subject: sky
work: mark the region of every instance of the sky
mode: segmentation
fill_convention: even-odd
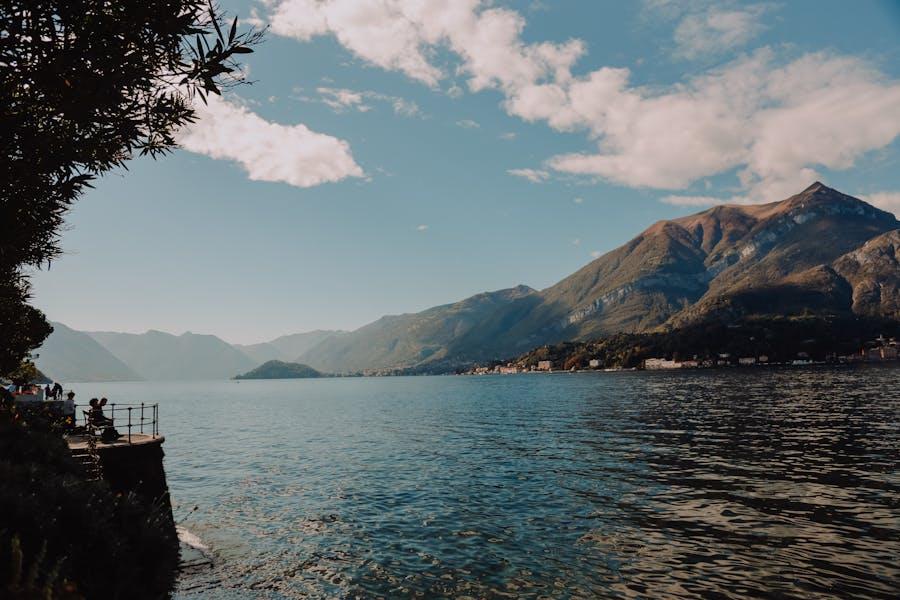
[[[213,333],[232,343],[252,343],[313,329],[355,329],[384,315],[412,312],[520,283],[544,289],[658,221],[696,212],[721,202],[754,203],[782,200],[818,180],[900,215],[900,2],[892,0],[756,2],[648,0],[629,2],[590,0],[485,1],[473,0],[270,0],[255,2],[224,0],[221,6],[244,26],[268,27],[265,41],[244,61],[247,82],[197,108],[199,121],[177,135],[182,148],[159,160],[134,158],[125,169],[105,175],[71,210],[62,240],[65,256],[34,276],[34,303],[52,319],[82,330]]]

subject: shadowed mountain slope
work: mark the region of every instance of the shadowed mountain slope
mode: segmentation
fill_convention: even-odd
[[[328,330],[316,330],[310,332],[300,333],[282,336],[268,342],[248,345],[235,344],[234,347],[241,351],[260,364],[273,360],[290,362],[295,360],[317,344],[330,337],[343,335],[347,332]]]
[[[836,261],[833,266],[835,272],[851,285],[851,306],[854,313],[869,316],[882,316],[900,319],[900,230],[894,230],[871,239],[859,248],[848,253]]]
[[[103,332],[89,332],[90,336],[146,380],[196,380],[227,379],[238,373],[247,371],[258,365],[256,361],[216,336],[187,333],[177,336],[167,333],[152,330],[142,334]]]
[[[86,333],[74,330],[60,323],[53,322],[54,331],[37,351],[36,365],[48,378],[62,382],[119,381],[130,381],[141,380],[140,376]]]
[[[485,327],[497,310],[515,300],[528,298],[536,293],[525,285],[513,288],[479,294],[456,303],[435,307],[419,313],[387,316],[352,332],[326,339],[299,357],[298,361],[327,372],[353,372],[369,370],[412,367],[445,359],[447,350],[454,341],[469,332]]]

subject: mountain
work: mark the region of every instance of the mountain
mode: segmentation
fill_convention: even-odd
[[[54,331],[37,351],[38,357],[36,361],[38,368],[50,378],[56,381],[65,382],[115,381],[132,381],[142,379],[139,375],[87,334],[72,329],[60,323],[53,322]]]
[[[227,379],[238,373],[248,371],[257,365],[256,361],[216,336],[187,333],[177,336],[167,333],[152,330],[142,334],[103,332],[88,332],[91,337],[146,380],[198,380]]]
[[[237,344],[233,346],[261,364],[271,360],[290,361],[295,360],[316,345],[328,338],[345,334],[343,331],[321,330],[317,330],[309,332],[282,336],[268,342],[249,345],[241,345]]]
[[[458,339],[473,331],[486,328],[498,310],[517,300],[525,300],[536,295],[536,291],[524,285],[513,288],[479,294],[456,303],[439,306],[414,314],[386,316],[355,331],[329,337],[302,354],[298,360],[322,371],[335,372],[349,372],[414,367],[424,364],[438,364],[448,357],[447,350]]]
[[[320,372],[308,366],[303,364],[272,360],[263,364],[244,374],[235,376],[234,379],[240,380],[253,379],[286,379],[309,378],[317,378],[323,376]]]
[[[894,230],[869,240],[859,248],[844,255],[833,264],[834,271],[848,283],[851,289],[851,308],[854,313],[869,316],[885,316],[900,320],[900,230]]]
[[[515,356],[546,344],[594,339],[614,333],[641,333],[670,330],[713,322],[733,323],[749,317],[807,315],[847,317],[857,316],[900,319],[900,223],[893,215],[817,182],[789,199],[762,205],[721,205],[693,215],[654,224],[627,243],[603,255],[551,287],[538,291],[525,286],[485,293],[417,313],[387,316],[352,332],[320,331],[285,336],[263,344],[232,347],[217,337],[188,334],[177,336],[153,331],[142,334],[93,333],[92,337],[134,372],[147,379],[224,379],[270,360],[303,363],[326,373],[381,371],[440,372],[481,361]]]
[[[443,367],[520,354],[540,345],[568,340],[586,340],[617,332],[636,333],[669,329],[716,319],[729,321],[751,315],[824,314],[886,316],[898,315],[898,221],[893,215],[817,182],[792,198],[763,205],[721,205],[688,217],[658,222],[627,243],[602,256],[540,293],[524,287],[478,296],[411,315],[385,317],[337,340],[326,340],[303,355],[301,361],[332,372],[374,369]]]
[[[500,326],[457,340],[447,355],[472,358],[513,355],[530,347],[566,340],[589,339],[616,332],[643,332],[681,326],[710,319],[732,319],[751,314],[853,313],[851,283],[831,264],[878,237],[900,227],[895,216],[816,182],[804,191],[785,200],[763,205],[722,205],[688,217],[656,223],[628,243],[599,258],[553,286],[540,292],[540,301],[524,307],[521,300],[501,309],[493,319],[496,323],[508,323],[512,315],[517,315],[513,327]],[[889,243],[871,249],[886,261],[880,269],[890,271],[891,265],[887,258]],[[841,263],[848,274],[852,267],[848,259]]]

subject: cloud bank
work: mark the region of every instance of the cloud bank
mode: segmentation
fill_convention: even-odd
[[[358,58],[382,68],[400,72],[431,87],[438,87],[446,75],[433,59],[438,49],[448,49],[459,61],[453,73],[466,78],[469,91],[500,90],[505,111],[526,121],[544,122],[558,131],[584,131],[595,150],[548,157],[546,169],[598,178],[626,186],[683,191],[702,178],[734,171],[749,201],[771,201],[796,191],[818,177],[817,168],[846,169],[865,153],[885,146],[900,134],[900,86],[859,58],[822,52],[784,60],[767,47],[672,86],[650,87],[631,85],[629,68],[604,67],[580,75],[572,71],[575,64],[587,51],[582,40],[526,43],[521,37],[526,21],[518,12],[477,0],[434,2],[424,0],[272,0],[268,17],[273,33],[304,40],[330,34]],[[762,4],[736,9],[709,9],[684,16],[674,33],[686,52],[700,52],[744,43],[759,32]]]
[[[198,118],[197,122],[179,132],[177,141],[186,150],[218,159],[233,160],[242,166],[251,180],[287,183],[297,187],[306,188],[351,177],[363,177],[364,173],[353,157],[348,143],[335,137],[315,132],[303,125],[283,125],[266,121],[245,107],[211,94],[206,105],[200,104],[196,107]]]

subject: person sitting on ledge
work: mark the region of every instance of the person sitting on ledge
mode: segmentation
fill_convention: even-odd
[[[103,398],[98,401],[97,398],[92,398],[89,403],[91,407],[89,414],[90,420],[94,427],[103,428],[100,437],[101,441],[109,443],[114,441],[123,436],[113,427],[113,420],[106,417],[103,413],[103,406],[107,404],[107,399]]]
[[[89,402],[90,407],[89,416],[92,423],[96,426],[100,427],[108,425],[113,422],[103,414],[103,407],[107,402],[106,398],[99,400],[96,398],[92,398]]]

